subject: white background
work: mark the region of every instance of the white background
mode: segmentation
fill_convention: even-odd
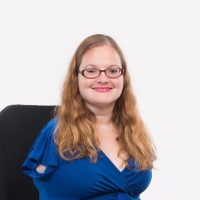
[[[140,112],[149,129],[157,147],[158,157],[156,164],[157,169],[153,171],[153,178],[150,186],[141,196],[143,200],[200,200],[200,177],[199,146],[200,122],[199,118],[200,110],[200,86],[200,2],[193,0],[136,0],[78,0],[47,0],[30,0],[4,1],[0,0],[0,110],[11,104],[54,105],[59,103],[61,86],[71,58],[78,44],[86,37],[92,34],[101,33],[110,35],[117,41],[124,51],[132,78],[133,91],[136,95]]]

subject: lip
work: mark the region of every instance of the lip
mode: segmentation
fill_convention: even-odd
[[[92,89],[96,90],[94,91],[101,92],[108,92],[113,88],[109,87],[96,87]]]

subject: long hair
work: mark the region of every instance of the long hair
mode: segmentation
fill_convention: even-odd
[[[96,162],[98,155],[97,150],[99,145],[98,140],[95,136],[95,115],[92,111],[88,109],[79,93],[78,82],[78,71],[83,55],[90,49],[98,46],[109,45],[116,50],[120,57],[123,69],[124,83],[123,90],[120,96],[115,103],[112,115],[112,121],[120,132],[117,140],[122,146],[120,152],[125,152],[128,157],[124,160],[128,166],[127,160],[130,158],[134,159],[138,164],[138,169],[142,170],[152,168],[153,166],[153,162],[156,158],[153,143],[138,112],[136,104],[136,99],[132,91],[131,84],[126,62],[122,51],[114,39],[109,36],[100,34],[96,34],[91,36],[90,36],[81,42],[71,60],[66,77],[64,81],[61,96],[61,105],[56,108],[56,114],[59,118],[54,137],[55,142],[58,148],[59,154],[64,160],[72,160],[88,156],[93,162]]]

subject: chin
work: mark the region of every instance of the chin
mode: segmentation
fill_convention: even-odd
[[[88,107],[92,106],[93,107],[105,108],[106,107],[113,107],[115,103],[115,101],[94,101],[90,102],[86,101],[86,103],[88,106]]]

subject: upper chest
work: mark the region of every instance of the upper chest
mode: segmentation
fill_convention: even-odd
[[[73,197],[71,199],[75,198],[80,199],[79,197],[87,197],[99,194],[112,193],[118,191],[122,191],[131,194],[138,194],[148,186],[149,182],[149,173],[137,171],[138,170],[130,170],[126,168],[121,172],[117,169],[104,153],[100,151],[99,153],[99,157],[96,163],[92,163],[88,158],[84,158],[72,161],[67,161],[60,159],[59,164],[59,168],[52,174],[41,179],[35,180],[35,184],[41,192],[48,191],[48,195],[54,196],[57,194],[64,196]]]
[[[99,147],[110,160],[118,169],[120,171],[122,171],[125,167],[124,158],[125,160],[125,154],[119,154],[122,146],[120,144],[117,139],[118,135],[118,133],[114,130],[112,128],[106,127],[105,128],[97,129],[99,130],[95,133],[98,137],[99,143]]]

